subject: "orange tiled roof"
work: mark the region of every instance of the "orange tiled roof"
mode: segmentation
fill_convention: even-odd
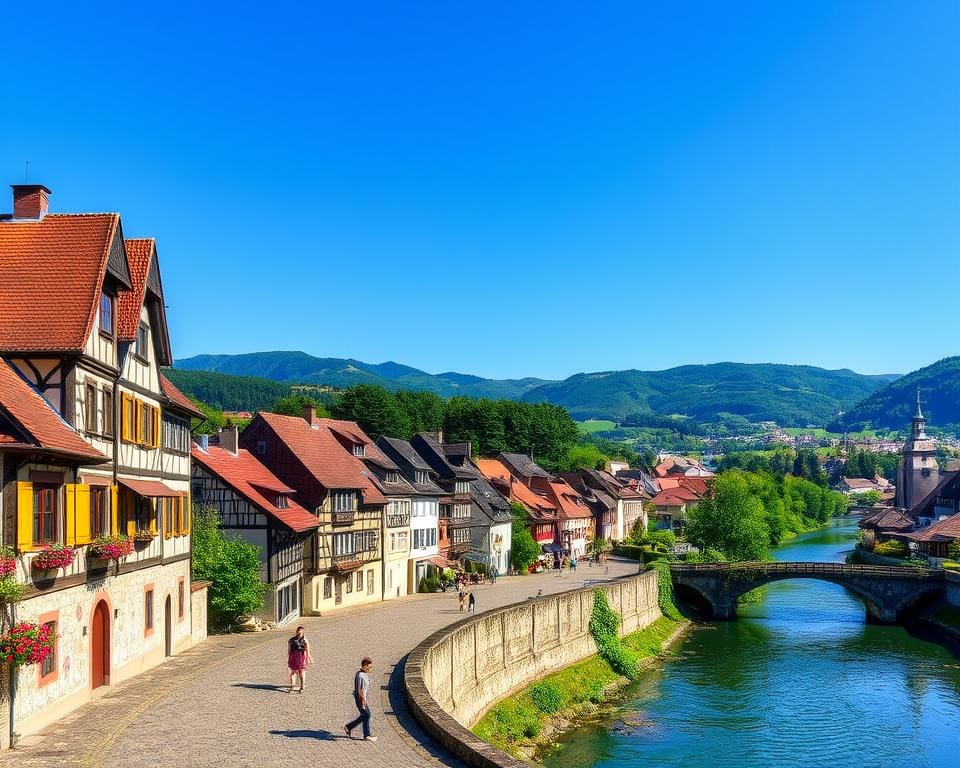
[[[0,442],[7,447],[35,448],[95,463],[106,461],[106,457],[82,439],[76,431],[55,412],[51,405],[20,377],[18,373],[4,360],[0,360],[0,413],[13,423],[14,428],[0,435]]]
[[[193,459],[218,477],[262,511],[292,530],[298,532],[305,532],[319,527],[319,519],[289,497],[295,492],[286,486],[249,452],[240,448],[236,454],[216,446],[210,446],[206,452],[193,444],[191,453]],[[284,508],[276,507],[276,495],[288,496],[288,506]],[[273,492],[272,496],[267,496],[266,491]]]
[[[504,464],[497,459],[477,459],[475,463],[482,474],[489,479],[494,480],[501,480],[508,483],[511,482],[511,474]]]
[[[926,528],[914,533],[907,535],[911,540],[919,542],[948,542],[960,539],[960,513],[940,520]]]
[[[566,481],[550,481],[549,486],[558,504],[563,517],[568,518],[588,518],[593,516],[591,509],[584,503],[581,495],[571,486]]]
[[[321,421],[315,429],[302,418],[262,412],[258,414],[322,486],[328,489],[358,489],[362,492],[364,503],[378,505],[388,503],[386,498],[369,478],[366,467],[361,460],[347,451],[330,431],[330,426]]]
[[[49,214],[39,221],[7,221],[0,224],[0,349],[10,351],[81,351],[92,330],[111,244],[120,226],[119,214]]]
[[[556,514],[557,508],[555,504],[548,499],[539,495],[522,483],[518,481],[512,481],[510,488],[511,496],[526,507],[540,514]]]
[[[144,299],[147,279],[155,245],[154,238],[124,240],[132,287],[132,291],[121,291],[117,299],[117,334],[120,339],[130,341],[135,339],[140,320],[140,314]]]
[[[205,418],[205,414],[200,410],[165,376],[161,372],[160,377],[160,384],[162,393],[173,403],[197,418]]]
[[[690,492],[682,493],[685,489],[679,488],[673,488],[671,489],[663,490],[652,499],[653,504],[661,506],[679,506],[697,500]]]

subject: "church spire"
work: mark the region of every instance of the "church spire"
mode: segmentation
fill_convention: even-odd
[[[920,396],[920,388],[917,386],[916,395],[916,409],[912,421],[912,440],[922,439],[926,439],[925,430],[925,418],[922,412]]]
[[[920,390],[919,385],[916,390],[916,409],[914,419],[924,419],[921,408]]]

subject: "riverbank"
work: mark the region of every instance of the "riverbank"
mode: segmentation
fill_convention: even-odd
[[[493,706],[472,729],[479,738],[520,759],[534,760],[550,749],[559,734],[603,716],[610,708],[617,695],[631,680],[619,674],[598,654],[547,676]],[[692,624],[686,619],[677,620],[663,616],[650,626],[621,638],[621,644],[637,656],[637,671],[650,667],[663,657],[667,649],[681,637]]]

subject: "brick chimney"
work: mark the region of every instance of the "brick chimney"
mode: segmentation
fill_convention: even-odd
[[[13,192],[13,219],[29,219],[40,220],[47,214],[49,207],[49,196],[53,193],[43,185],[24,185],[11,185]]]
[[[305,404],[303,407],[303,414],[304,418],[311,427],[315,429],[319,427],[319,422],[316,409],[314,405]]]

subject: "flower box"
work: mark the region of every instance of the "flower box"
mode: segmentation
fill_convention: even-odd
[[[149,542],[156,538],[157,533],[148,529],[134,531],[133,538],[135,542]]]
[[[34,570],[55,570],[69,567],[73,562],[75,558],[75,551],[69,547],[61,546],[43,548],[32,560],[32,566]]]
[[[0,578],[3,578],[16,572],[17,566],[17,561],[15,557],[0,557]]]
[[[130,554],[134,551],[134,545],[132,541],[125,536],[105,536],[94,540],[91,544],[88,550],[89,555],[94,558],[104,560],[118,560]]]
[[[9,666],[18,667],[42,663],[53,651],[56,637],[49,625],[39,625],[27,622],[23,622],[16,625],[0,637],[0,663]]]

